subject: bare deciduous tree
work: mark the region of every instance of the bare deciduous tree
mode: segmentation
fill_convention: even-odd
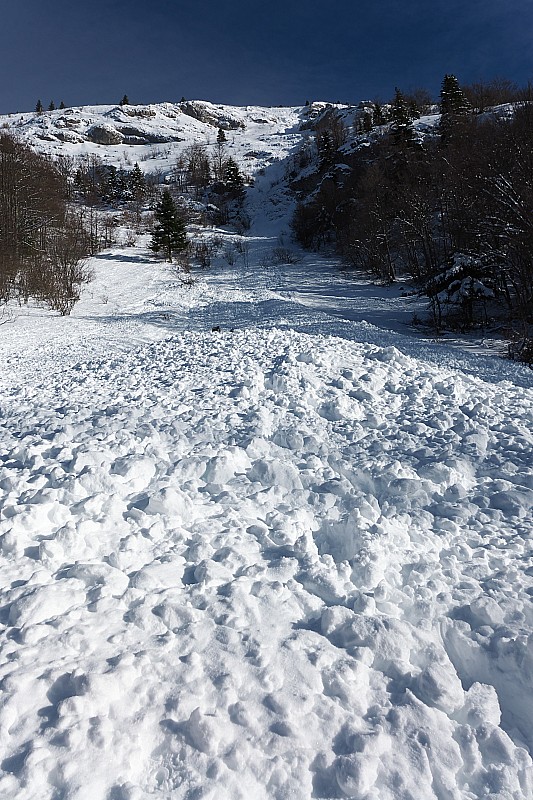
[[[78,298],[78,287],[90,277],[81,264],[89,251],[89,240],[81,217],[70,214],[67,205],[67,181],[65,176],[64,163],[59,167],[50,159],[38,154],[9,134],[0,134],[0,301],[18,298],[25,300],[35,296],[63,314],[68,314]]]

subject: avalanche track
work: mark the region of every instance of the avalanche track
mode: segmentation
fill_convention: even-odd
[[[306,109],[239,109],[195,103],[200,120],[171,104],[127,109],[99,107],[1,119],[50,155],[87,156],[98,153],[119,167],[133,157],[168,176],[182,149],[195,140],[214,146],[219,122],[232,123],[227,150],[256,179],[245,201],[252,228],[242,237],[228,230],[196,229],[195,235],[221,244],[213,263],[190,287],[148,255],[146,238],[132,248],[118,246],[90,260],[95,276],[69,318],[57,318],[35,305],[8,308],[0,319],[0,794],[8,800],[526,800],[533,797],[533,592],[532,515],[533,373],[494,355],[491,341],[469,351],[462,342],[435,342],[405,336],[415,303],[393,288],[371,286],[340,272],[334,260],[295,252],[287,228],[294,199],[286,187],[287,160],[302,140]],[[146,144],[102,147],[89,138],[94,125],[119,127],[133,120]],[[148,143],[165,134],[165,148]]]

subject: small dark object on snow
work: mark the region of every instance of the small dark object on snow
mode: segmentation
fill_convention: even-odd
[[[221,329],[219,325],[212,327],[211,332],[221,333]]]

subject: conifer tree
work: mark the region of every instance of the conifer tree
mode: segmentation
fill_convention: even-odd
[[[60,110],[64,110],[66,107],[63,101],[61,101],[59,107]]]
[[[52,100],[49,105],[48,107],[48,111],[54,111],[56,107],[54,101]]]
[[[408,101],[408,106],[410,115],[412,120],[420,118],[421,114],[420,109],[416,100],[412,98]]]
[[[37,102],[36,107],[35,109],[36,113],[41,114],[43,111],[44,110],[43,105],[40,99]]]
[[[378,102],[375,102],[373,109],[373,121],[374,125],[379,126],[383,125],[386,121],[382,105]]]
[[[131,104],[130,103],[128,96],[125,94],[120,102],[121,107],[122,106]]]
[[[227,140],[226,135],[223,129],[219,127],[217,137],[217,143],[220,144],[226,143]]]
[[[464,93],[460,87],[457,78],[451,74],[444,75],[440,96],[440,102],[441,114],[465,115],[471,112],[471,106]]]
[[[242,197],[244,190],[244,177],[240,171],[237,162],[231,157],[225,162],[224,169],[224,181],[227,191],[237,197]]]
[[[113,165],[102,165],[98,175],[99,190],[102,200],[107,203],[112,203],[117,200],[121,193],[120,180],[120,176],[117,168]]]
[[[370,111],[367,110],[363,113],[361,122],[362,132],[367,133],[371,133],[373,126],[373,117]]]
[[[146,183],[144,175],[137,162],[136,162],[129,176],[129,184],[132,192],[135,199],[139,199],[146,194]]]
[[[395,96],[391,105],[391,110],[392,132],[395,143],[401,145],[411,145],[414,141],[414,130],[412,122],[412,118],[408,102],[400,90],[396,87]]]
[[[444,76],[440,94],[440,109],[441,113],[440,126],[440,131],[443,141],[446,142],[453,136],[457,129],[471,114],[471,105],[459,85],[457,78],[453,74],[448,74]]]
[[[335,157],[335,145],[332,132],[329,128],[325,128],[318,133],[316,139],[316,143],[319,157],[320,169],[328,169],[333,164]]]
[[[162,252],[168,261],[172,263],[172,255],[184,251],[187,247],[187,240],[185,224],[179,213],[169,190],[165,188],[155,210],[155,218],[156,222],[152,237],[151,248],[154,253]]]

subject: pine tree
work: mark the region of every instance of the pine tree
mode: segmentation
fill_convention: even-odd
[[[131,104],[130,103],[128,96],[125,94],[120,102],[121,107],[122,106]]]
[[[420,118],[421,114],[419,106],[415,99],[411,98],[408,102],[408,106],[410,115],[412,120]]]
[[[459,85],[457,78],[453,74],[448,74],[444,76],[440,94],[440,106],[441,116],[439,129],[443,140],[445,143],[457,133],[457,129],[470,115],[472,110],[469,102]]]
[[[361,122],[362,132],[365,133],[371,133],[373,126],[373,117],[371,111],[365,110],[362,116]]]
[[[129,185],[132,193],[135,199],[139,199],[145,195],[146,191],[146,183],[144,175],[137,162],[136,162],[129,175]]]
[[[240,171],[237,162],[231,157],[225,162],[224,169],[224,183],[228,192],[236,197],[242,197],[244,190],[244,177]]]
[[[120,177],[117,168],[113,165],[102,165],[102,167],[99,171],[99,190],[102,200],[107,203],[112,203],[117,200],[120,195]]]
[[[223,129],[219,127],[217,137],[217,143],[221,144],[226,143],[227,140],[226,135]]]
[[[444,76],[440,96],[440,102],[441,114],[465,115],[471,112],[471,106],[464,93],[460,87],[457,79],[454,75],[448,74]]]
[[[54,101],[52,100],[49,105],[48,107],[48,111],[54,111],[56,107]]]
[[[161,198],[155,209],[155,218],[156,222],[152,237],[152,241],[150,246],[154,253],[163,252],[165,259],[172,263],[172,253],[179,253],[184,251],[187,247],[187,240],[185,224],[179,213],[169,190],[165,189],[162,194]]]
[[[400,90],[396,87],[395,96],[391,105],[391,127],[394,140],[397,145],[409,145],[413,144],[415,139],[412,117],[408,102]]]
[[[36,113],[41,114],[43,111],[44,110],[43,105],[40,99],[37,102],[36,107],[35,109]]]
[[[317,134],[316,141],[319,159],[320,169],[327,169],[334,163],[335,155],[335,145],[332,132],[329,128],[325,128]]]
[[[386,122],[385,117],[382,106],[379,102],[375,102],[373,109],[373,122],[375,126],[381,126]]]
[[[60,110],[64,110],[66,107],[63,101],[61,101],[59,107]]]

